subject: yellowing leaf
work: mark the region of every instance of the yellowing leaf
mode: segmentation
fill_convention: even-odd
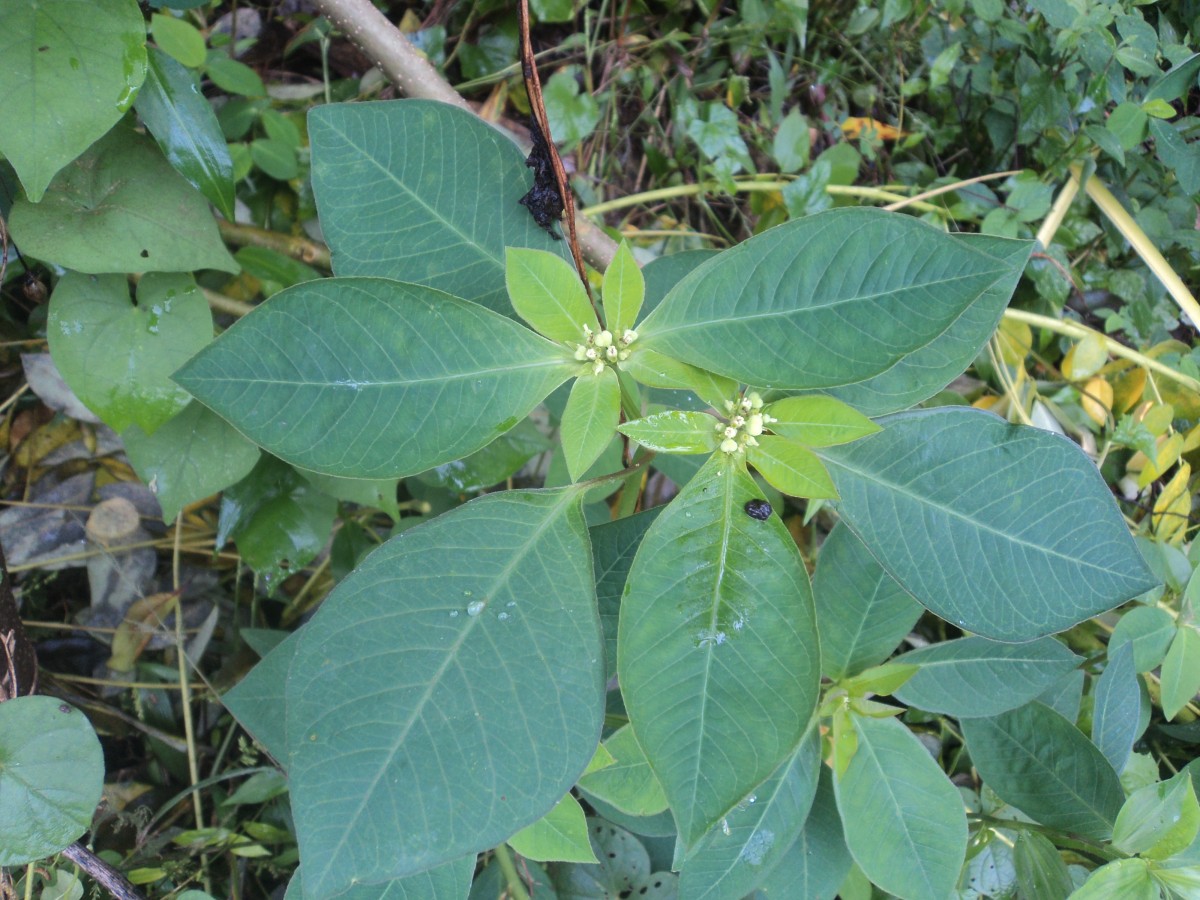
[[[1112,387],[1103,377],[1094,377],[1088,381],[1081,391],[1081,407],[1091,420],[1102,426],[1108,421],[1113,404],[1114,392]]]
[[[1069,350],[1062,363],[1061,370],[1066,378],[1073,381],[1091,377],[1097,373],[1107,361],[1107,348],[1101,335],[1089,334]]]
[[[1155,503],[1152,515],[1152,527],[1157,538],[1169,543],[1180,544],[1184,539],[1191,509],[1191,495],[1187,487],[1191,472],[1190,466],[1186,462],[1181,464],[1177,472],[1164,488]]]
[[[1142,397],[1147,381],[1147,371],[1140,367],[1132,367],[1122,372],[1113,379],[1112,383],[1114,396],[1111,408],[1118,413],[1126,412],[1135,406]]]
[[[987,395],[980,397],[971,404],[975,408],[985,410],[990,410],[998,404],[1002,398],[997,395]]]
[[[1025,357],[1031,352],[1033,345],[1032,330],[1027,323],[1006,319],[1002,319],[997,332],[997,340],[1003,361],[1009,365],[1016,366],[1021,365]]]
[[[1151,405],[1140,418],[1143,425],[1155,436],[1160,436],[1164,434],[1170,425],[1175,415],[1173,407],[1169,404]]]
[[[1157,455],[1144,466],[1139,476],[1138,483],[1139,488],[1144,488],[1152,482],[1160,477],[1179,459],[1183,446],[1183,436],[1178,434],[1172,434],[1171,436],[1159,442]]]
[[[852,140],[859,138],[865,133],[873,133],[879,140],[896,141],[903,137],[907,137],[909,133],[892,126],[869,117],[849,117],[841,123],[841,128],[846,137]]]

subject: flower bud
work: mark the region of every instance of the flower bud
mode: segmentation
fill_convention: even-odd
[[[746,398],[750,404],[750,408],[754,410],[758,410],[762,408],[763,404],[763,401],[760,395],[756,392],[751,391]]]
[[[599,347],[606,348],[612,345],[613,339],[611,332],[604,330],[595,335],[595,344]]]
[[[610,360],[615,360],[618,356],[618,351],[617,347],[611,345],[606,348],[605,353],[606,357]]]
[[[601,375],[605,368],[604,362],[598,360],[593,363],[592,371],[594,375],[597,376]]]
[[[626,329],[621,338],[621,343],[627,346],[633,343],[637,338],[637,332],[631,329]]]
[[[585,355],[586,359],[591,360],[596,360],[598,355],[596,350],[593,348],[587,348],[585,351]]]
[[[748,434],[753,436],[762,435],[764,426],[764,416],[760,413],[752,413],[749,419]]]
[[[579,361],[584,361],[587,357],[587,348],[583,345],[578,345],[574,354],[574,358]]]
[[[732,439],[728,438],[722,442],[720,446],[720,450],[726,453],[735,453],[739,448],[737,442]]]
[[[725,438],[732,439],[736,437],[738,432],[736,428],[732,426],[727,426],[723,431]]]

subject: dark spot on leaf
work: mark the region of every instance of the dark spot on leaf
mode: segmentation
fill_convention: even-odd
[[[608,858],[612,859],[616,857],[616,853],[610,851],[608,854]]]
[[[142,249],[139,255],[143,258],[148,258],[150,254],[148,250],[146,249]]]
[[[65,703],[60,705],[58,708],[60,712],[67,713],[69,714],[71,711],[71,707]]]
[[[49,45],[43,45],[37,48],[39,52],[45,52],[49,50],[50,49]]]
[[[661,887],[662,883],[660,879],[654,883],[654,887],[656,888]]]
[[[648,889],[645,885],[640,889],[639,894],[644,895],[647,893]]]
[[[618,896],[622,900],[626,900],[626,898],[630,897],[632,893],[631,889],[627,889],[620,892]]]
[[[769,518],[772,512],[772,508],[766,500],[760,499],[752,499],[745,504],[744,509],[749,516],[757,520],[764,521]]]

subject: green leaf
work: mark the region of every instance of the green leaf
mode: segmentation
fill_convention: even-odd
[[[1148,590],[1155,584],[1102,477],[1076,444],[1042,430],[1009,425],[991,414],[964,408],[939,408],[887,417],[882,433],[841,447],[819,450],[841,497],[838,512],[893,578],[929,609],[962,628],[996,640],[1020,641],[1058,632]]]
[[[233,326],[176,374],[177,381],[263,448],[303,468],[344,477],[379,478],[411,475],[468,455],[507,431],[580,366],[554,345],[512,321],[476,305],[421,286],[370,278],[335,278],[301,284],[275,295]]]
[[[166,271],[190,271],[207,268],[236,273],[238,266],[223,245],[204,197],[175,172],[151,139],[120,124],[57,175],[39,204],[19,200],[13,204],[10,226],[24,254],[83,272],[100,273]]]
[[[645,298],[645,281],[627,242],[623,241],[605,272],[602,291],[604,314],[608,329],[618,337],[634,327]]]
[[[423,483],[461,493],[473,493],[497,484],[518,472],[531,457],[548,449],[551,444],[529,419],[524,419],[513,428],[473,454],[433,468],[417,476]]]
[[[475,867],[476,855],[471,854],[409,877],[374,884],[359,884],[338,895],[338,900],[460,900],[468,893]],[[305,869],[303,863],[293,874],[286,889],[285,900],[306,900],[314,895],[305,892],[303,876]]]
[[[1171,898],[1191,898],[1200,894],[1200,865],[1152,867],[1150,871],[1155,881],[1172,892],[1166,895]]]
[[[777,515],[762,522],[744,513],[745,503],[760,496],[760,489],[737,462],[725,454],[715,454],[653,523],[643,540],[629,574],[620,614],[618,665],[622,692],[634,731],[669,800],[684,848],[689,848],[777,767],[799,742],[817,702],[819,663],[810,585],[795,543]]]
[[[979,637],[969,637],[935,644],[900,655],[892,662],[919,666],[919,672],[895,693],[907,705],[960,718],[991,716],[1023,705],[1034,699],[1083,661],[1059,641],[1049,637],[1022,644],[999,643]]]
[[[837,805],[843,821],[847,846],[866,876],[879,887],[905,900],[948,896],[956,883],[966,854],[967,826],[962,797],[924,747],[904,725],[892,718],[853,717],[858,747],[844,774],[835,779]]]
[[[277,251],[261,247],[248,246],[240,248],[234,255],[246,275],[250,275],[262,282],[264,292],[269,296],[284,288],[308,281],[316,280],[322,277],[316,269]]]
[[[193,75],[174,60],[152,47],[148,54],[149,67],[145,81],[135,104],[138,114],[174,169],[191,183],[231,221],[234,217],[234,193],[233,166],[228,147],[210,103],[200,92]]]
[[[786,389],[818,389],[859,382],[883,373],[907,355],[930,344],[955,323],[975,300],[1001,283],[1013,285],[1022,265],[995,257],[913,218],[855,207],[806,217],[771,229],[711,259],[683,278],[639,328],[640,341],[650,348],[747,383]]]
[[[578,490],[488,494],[388,541],[336,587],[301,634],[287,682],[287,736],[291,793],[309,895],[328,898],[353,883],[402,877],[494,845],[547,814],[583,772],[598,744],[604,704],[603,653],[587,537]],[[356,839],[363,833],[389,834],[384,844]]]
[[[803,828],[793,845],[759,886],[759,892],[771,900],[792,900],[799,897],[808,900],[833,900],[853,865],[853,860],[846,846],[833,788],[831,773],[827,766],[821,766],[819,781],[811,809]]]
[[[882,569],[859,539],[843,524],[837,524],[822,544],[813,581],[822,660],[822,672],[835,681],[884,661],[909,632],[922,613],[922,607],[893,579]]]
[[[904,356],[888,369],[876,376],[853,384],[825,389],[826,393],[839,399],[868,416],[879,416],[907,409],[931,397],[957,377],[972,362],[995,331],[1033,248],[1029,242],[976,234],[949,234],[974,250],[989,254],[1010,268],[1010,275],[999,280],[967,306],[957,318],[929,343]]]
[[[1176,64],[1166,73],[1155,79],[1146,92],[1145,97],[1147,101],[1161,99],[1170,102],[1181,98],[1191,89],[1200,70],[1200,53],[1193,53]]]
[[[212,318],[206,301],[190,275],[149,274],[138,283],[136,304],[131,300],[125,275],[90,276],[71,271],[60,280],[51,298],[46,328],[52,356],[65,381],[88,408],[119,433],[134,424],[150,434],[182,410],[190,402],[187,393],[169,381],[172,372],[212,340]]]
[[[266,654],[254,668],[220,698],[225,707],[277,763],[286,764],[288,759],[285,713],[285,686],[292,659],[299,644],[300,632],[296,631],[289,635]]]
[[[518,202],[533,180],[519,150],[505,137],[470,113],[433,101],[401,100],[363,104],[335,104],[315,107],[309,114],[309,133],[312,149],[312,181],[325,239],[331,248],[335,274],[382,276],[431,286],[508,315],[512,312],[505,286],[505,247],[529,247],[552,251],[567,258],[566,241],[555,241]],[[453,186],[453,190],[429,191],[429,185]]]
[[[1150,873],[1149,864],[1144,859],[1121,859],[1104,865],[1093,871],[1083,886],[1070,895],[1070,900],[1112,900],[1117,897],[1123,900],[1160,900],[1161,894]]]
[[[597,376],[587,373],[576,378],[563,414],[560,429],[560,436],[568,470],[573,481],[579,481],[612,440],[620,415],[620,388],[615,371],[606,366]]]
[[[627,724],[610,735],[603,745],[615,759],[614,764],[582,777],[578,786],[593,796],[632,816],[652,816],[667,809],[667,799],[631,729]]]
[[[646,849],[633,834],[601,819],[588,818],[589,836],[593,849],[601,865],[573,865],[556,867],[554,882],[559,900],[604,900],[621,897],[637,897],[641,900],[673,900],[676,896],[677,877],[669,872],[650,873],[651,863]]]
[[[827,396],[814,395],[799,397],[791,397],[765,405],[763,413],[774,417],[776,421],[767,425],[770,431],[809,447],[822,447],[846,443],[879,431],[880,427],[860,413],[838,400]]]
[[[735,397],[739,386],[735,381],[714,374],[703,369],[680,362],[664,355],[636,345],[629,359],[621,364],[621,368],[630,374],[640,383],[649,387],[692,391],[703,401],[716,409],[723,410],[725,403]]]
[[[313,488],[304,477],[289,466],[272,457],[263,456],[248,476],[226,490],[221,502],[217,540],[218,548],[231,536],[244,562],[262,579],[266,588],[271,591],[277,583],[312,560],[326,546],[337,510],[336,500]]]
[[[1103,755],[1071,722],[1041,703],[1035,702],[990,718],[963,719],[960,724],[972,760],[982,779],[1005,801],[1042,824],[1099,839],[1107,839],[1123,802],[1123,793],[1116,773]]]
[[[718,422],[713,416],[699,412],[675,410],[667,410],[619,425],[618,430],[646,448],[663,453],[689,454],[708,453],[715,451],[720,442],[716,430]]]
[[[585,289],[573,267],[556,255],[540,250],[511,247],[505,250],[505,277],[509,300],[517,314],[534,329],[552,340],[577,345],[584,341],[585,327],[598,334],[600,326]]]
[[[812,139],[809,122],[798,108],[793,108],[784,118],[780,124],[774,137],[772,155],[778,163],[781,171],[787,173],[795,172],[807,167],[809,161]]]
[[[731,811],[700,843],[695,851],[684,861],[680,874],[679,895],[696,900],[739,900],[752,892],[768,874],[791,851],[808,815],[821,769],[819,737],[814,727],[792,757],[784,761],[774,773]]]
[[[299,177],[300,169],[295,148],[284,142],[265,138],[254,139],[250,144],[250,154],[254,164],[265,173],[271,177],[281,181],[286,181]]]
[[[786,438],[763,435],[757,438],[758,445],[747,448],[747,459],[772,486],[783,493],[793,497],[837,499],[838,494],[833,482],[821,461],[812,451]]]
[[[1159,860],[1167,859],[1188,847],[1200,832],[1200,808],[1189,772],[1183,771],[1166,781],[1138,789],[1129,796],[1117,817],[1113,832],[1113,845],[1128,854]]]
[[[250,472],[260,457],[259,449],[240,435],[233,427],[199,403],[192,402],[150,435],[134,424],[121,435],[131,465],[156,496],[162,508],[164,521],[171,524],[183,507],[209,496],[240,480]]]
[[[151,17],[150,32],[161,51],[171,57],[184,67],[197,68],[203,65],[206,59],[205,39],[201,33],[185,20],[174,16],[155,13]]]
[[[531,0],[530,8],[536,21],[542,23],[571,21],[574,13],[573,0]]]
[[[206,73],[216,86],[229,93],[252,97],[262,97],[266,95],[266,89],[261,79],[255,70],[231,57],[223,50],[211,50],[208,54]]]
[[[1119,774],[1123,771],[1141,727],[1141,688],[1134,665],[1134,653],[1132,642],[1121,643],[1114,652],[1111,641],[1108,661],[1093,690],[1092,740]]]
[[[1162,708],[1164,717],[1170,720],[1200,691],[1200,629],[1190,625],[1180,625],[1162,664],[1161,673]]]
[[[1119,104],[1109,115],[1106,121],[1106,129],[1116,137],[1125,151],[1132,150],[1145,139],[1148,117],[1147,113],[1139,104],[1131,102],[1125,102]]]
[[[564,70],[554,73],[545,84],[543,94],[551,132],[557,144],[565,149],[573,148],[595,130],[600,115],[599,102],[589,93],[581,90],[575,75],[575,67],[568,67]]]
[[[0,703],[0,833],[4,838],[0,846],[0,866],[20,866],[54,854],[81,836],[89,828],[103,789],[104,761],[100,743],[85,715],[63,702],[50,696],[21,696]]]
[[[54,175],[107,132],[130,106],[146,74],[145,27],[143,16],[135,0],[13,0],[0,5],[0,57],[7,62],[0,69],[0,120],[6,124],[0,132],[0,153],[13,165],[30,201],[39,202]],[[22,251],[33,256],[33,251],[22,245]]]
[[[1066,865],[1057,849],[1049,839],[1038,832],[1022,830],[1018,836],[1013,849],[1013,860],[1021,896],[1033,898],[1065,898],[1072,890],[1072,881]]]
[[[569,792],[543,817],[512,836],[508,842],[513,849],[522,856],[536,861],[560,861],[584,863],[598,863],[591,846],[584,812],[578,801]]]
[[[610,676],[617,672],[617,645],[619,609],[628,573],[637,550],[646,531],[662,509],[658,507],[635,515],[594,526],[590,530],[598,604],[606,645],[606,672]]]
[[[1141,673],[1153,670],[1162,663],[1176,633],[1175,620],[1165,610],[1152,606],[1136,605],[1122,614],[1111,636],[1108,649],[1111,658],[1123,643],[1128,642],[1132,644],[1135,671]]]

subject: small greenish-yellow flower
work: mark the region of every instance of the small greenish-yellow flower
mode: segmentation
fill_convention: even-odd
[[[604,348],[610,347],[613,342],[613,337],[610,331],[604,330],[595,335],[595,343],[597,347]]]
[[[573,356],[578,361],[584,361],[587,357],[588,349],[583,345],[578,345]]]
[[[624,361],[629,358],[630,354],[630,350],[622,350],[618,352],[618,361]]]
[[[761,409],[764,404],[760,395],[756,392],[751,391],[747,394],[745,399],[749,402],[751,409],[756,411]]]
[[[737,428],[741,428],[745,423],[745,417],[741,415],[734,415],[730,421],[733,426]]]
[[[731,454],[736,452],[740,449],[738,443],[731,438],[727,438],[720,444],[720,450],[726,453],[730,453]]]
[[[731,425],[724,428],[723,432],[725,437],[729,439],[737,438],[736,437],[738,433],[738,429]]]
[[[637,338],[637,332],[631,329],[626,329],[622,335],[620,341],[623,345],[628,346],[632,344]]]
[[[755,447],[759,446],[759,443],[754,436],[747,435],[745,439],[745,445],[748,446]]]
[[[605,353],[606,357],[610,360],[614,360],[618,358],[619,351],[618,351],[617,347],[611,345],[606,348]]]
[[[751,414],[748,421],[747,431],[749,435],[753,436],[762,435],[764,427],[764,417],[762,413],[755,412]]]
[[[600,360],[596,360],[593,364],[592,368],[593,374],[597,376],[601,375],[605,368],[604,362]]]
[[[598,354],[595,348],[586,348],[585,355],[586,359],[594,361],[598,358]]]

